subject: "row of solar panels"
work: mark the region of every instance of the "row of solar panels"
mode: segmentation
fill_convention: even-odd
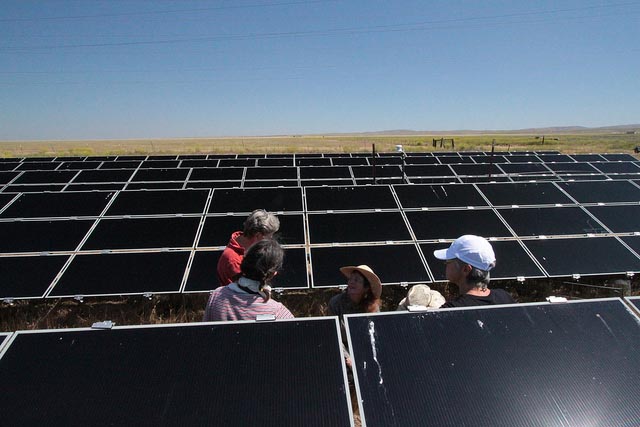
[[[437,210],[463,208],[536,206],[556,206],[615,204],[640,204],[640,180],[610,180],[604,181],[515,183],[404,185],[301,187],[238,189],[144,190],[131,191],[53,192],[13,194],[0,194],[0,221],[33,218],[54,218],[152,216],[196,216],[210,214],[245,214],[259,208],[282,213],[364,211],[362,210],[388,211]]]
[[[478,151],[449,151],[427,152],[378,152],[374,155],[370,152],[344,153],[286,153],[252,154],[193,154],[171,155],[129,155],[107,156],[73,156],[51,157],[30,157],[0,158],[0,163],[27,163],[100,162],[152,161],[191,160],[247,160],[284,159],[302,160],[317,159],[374,158],[383,162],[390,158],[420,158],[473,157],[476,163],[480,163],[502,157],[509,159],[514,162],[541,161],[545,159],[552,161],[602,161],[635,160],[632,156],[622,153],[561,154],[558,150],[543,150],[539,151],[496,151],[492,152]]]
[[[9,425],[196,425],[200,424],[286,426],[355,426],[337,318],[329,317],[267,322],[235,322],[154,326],[116,327],[108,330],[82,329],[23,331],[0,335],[0,384],[9,385],[10,392],[0,393],[3,422]],[[476,426],[635,425],[640,416],[637,400],[640,390],[637,367],[640,362],[640,319],[636,310],[640,302],[637,298],[607,299],[550,304],[543,303],[442,310],[418,313],[401,312],[345,316],[346,332],[351,353],[357,405],[362,426],[417,426],[470,425]]]
[[[33,171],[0,171],[0,191],[12,193],[20,192],[149,189],[160,188],[165,189],[255,187],[342,185],[355,185],[409,183],[490,182],[513,182],[537,180],[573,181],[619,179],[640,179],[640,162],[625,162],[578,163],[504,163],[432,165],[387,165],[374,167],[366,166],[273,167],[126,169]]]
[[[38,298],[133,295],[206,292],[217,287],[216,266],[222,250],[172,250],[126,251],[54,253],[27,256],[23,255],[0,256],[0,298],[7,300]],[[405,284],[439,282],[445,281],[444,265],[432,255],[434,250],[448,247],[449,243],[441,242],[428,243],[360,244],[309,247],[287,247],[283,269],[271,285],[277,289],[299,289],[344,286],[345,280],[339,272],[340,266],[367,264],[373,268],[385,284]],[[520,280],[549,277],[614,276],[626,277],[640,272],[640,235],[560,238],[496,240],[492,242],[497,258],[497,265],[491,272],[492,280]]]

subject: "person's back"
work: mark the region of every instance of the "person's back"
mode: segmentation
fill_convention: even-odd
[[[271,299],[270,281],[277,273],[283,264],[284,250],[276,241],[269,239],[259,241],[250,247],[243,258],[240,268],[241,274],[238,279],[227,286],[220,287],[213,291],[210,297],[205,310],[204,321],[243,320],[255,320],[258,315],[273,315],[277,319],[292,318],[293,316],[285,306]]]
[[[509,293],[501,289],[489,289],[489,295],[485,296],[480,296],[468,294],[464,294],[451,301],[445,303],[440,307],[442,308],[476,306],[517,303],[516,302]]]
[[[241,277],[238,282],[216,289],[211,296],[205,312],[204,321],[250,320],[255,320],[258,315],[273,315],[277,319],[293,318],[294,317],[284,305],[271,299],[265,302],[261,295],[248,292],[238,287],[238,285],[246,284],[246,278]]]

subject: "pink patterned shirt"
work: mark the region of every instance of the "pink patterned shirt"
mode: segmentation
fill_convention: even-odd
[[[227,286],[220,287],[213,291],[209,299],[207,306],[205,310],[204,321],[250,320],[255,320],[258,315],[274,315],[276,319],[285,319],[294,318],[290,311],[282,304],[272,299],[265,302],[262,296],[246,292],[238,287],[235,282]]]

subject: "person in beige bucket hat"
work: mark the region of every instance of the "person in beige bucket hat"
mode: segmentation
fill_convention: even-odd
[[[424,284],[416,284],[410,288],[407,294],[407,297],[400,301],[397,311],[405,310],[409,310],[409,307],[418,307],[424,309],[432,308],[436,309],[443,305],[446,301],[440,292],[433,290],[428,286]]]
[[[340,268],[340,272],[347,278],[347,287],[345,291],[340,294],[334,296],[329,302],[329,307],[331,314],[341,316],[345,314],[373,312],[378,312],[380,307],[382,288],[380,279],[370,267],[366,265],[359,265],[357,266],[345,266]]]

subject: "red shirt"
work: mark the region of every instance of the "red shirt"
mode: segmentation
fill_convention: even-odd
[[[242,231],[235,231],[231,236],[228,244],[218,261],[217,268],[217,273],[218,281],[220,286],[225,286],[233,282],[233,278],[240,273],[240,266],[244,256],[245,249],[237,242],[237,238],[242,235]]]

